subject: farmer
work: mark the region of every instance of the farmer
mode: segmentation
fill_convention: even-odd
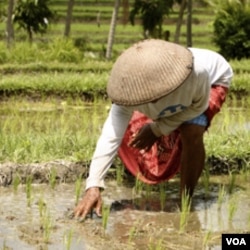
[[[180,191],[187,191],[191,198],[203,169],[205,160],[205,152],[203,140],[203,136],[213,117],[220,109],[224,100],[233,75],[231,67],[223,57],[215,52],[204,49],[192,48],[185,48],[176,44],[161,40],[149,39],[138,43],[127,49],[119,56],[112,69],[107,88],[107,92],[112,101],[112,105],[95,150],[86,184],[86,190],[84,196],[74,210],[75,217],[84,219],[93,208],[97,215],[101,217],[101,208],[102,204],[101,191],[104,187],[104,178],[118,151],[127,168],[144,182],[152,184],[167,180],[175,174],[179,169],[177,168],[166,176],[165,169],[172,170],[170,165],[156,169],[160,163],[152,167],[150,162],[161,155],[157,150],[151,150],[157,144],[160,139],[176,133],[176,140],[180,139],[178,144],[174,143],[180,150],[180,157],[175,157],[174,161],[180,162]],[[133,131],[134,124],[129,124],[134,120],[140,123],[140,119],[144,119],[139,130]],[[149,163],[143,165],[143,158],[150,150],[156,153],[152,158],[145,158]],[[125,138],[126,132],[130,131],[130,135]],[[137,118],[132,117],[137,113]]]

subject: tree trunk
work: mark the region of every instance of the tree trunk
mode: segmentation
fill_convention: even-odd
[[[65,28],[64,35],[65,37],[69,37],[70,33],[70,30],[72,18],[72,13],[74,4],[74,0],[68,0],[68,6],[66,19]]]
[[[184,10],[185,12],[187,0],[182,0],[180,7],[178,19],[177,21],[175,34],[174,41],[175,43],[179,43],[180,34],[181,32],[181,28],[183,20]]]
[[[192,0],[187,0],[187,47],[192,47]]]
[[[28,36],[29,40],[29,43],[32,44],[33,42],[33,35],[31,26],[30,25],[27,29]]]
[[[111,57],[112,49],[115,33],[116,24],[117,20],[118,12],[119,10],[120,0],[115,0],[115,5],[113,11],[110,27],[108,39],[107,46],[106,55],[106,59],[110,59]]]
[[[7,19],[6,30],[7,42],[7,46],[9,49],[12,45],[14,41],[14,32],[12,18],[13,11],[14,5],[14,0],[9,0],[8,8]]]

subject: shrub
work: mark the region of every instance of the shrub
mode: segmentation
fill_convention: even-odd
[[[250,58],[250,10],[248,2],[243,0],[224,0],[220,1],[216,8],[217,12],[216,17],[214,23],[214,39],[215,44],[219,47],[221,54],[228,59],[235,59]]]

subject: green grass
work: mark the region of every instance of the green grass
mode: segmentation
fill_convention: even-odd
[[[39,92],[41,96],[46,95],[55,94],[59,96],[63,96],[66,94],[78,95],[80,93],[85,93],[87,94],[96,93],[96,94],[104,92],[106,84],[108,78],[108,74],[106,73],[99,74],[97,75],[91,72],[87,72],[82,74],[65,72],[60,74],[51,72],[49,73],[40,73],[38,78],[32,74],[17,74],[11,75],[1,80],[1,90],[7,93],[9,91],[13,93],[21,91],[26,92],[27,95],[33,92]]]
[[[83,47],[75,47],[73,39],[57,39],[50,43],[38,43],[34,44],[30,47],[27,42],[18,43],[11,49],[7,51],[4,42],[0,43],[0,93],[7,95],[34,95],[43,97],[49,94],[56,95],[63,97],[67,95],[72,96],[90,95],[93,100],[93,95],[105,95],[107,81],[115,58],[130,44],[122,44],[114,45],[115,52],[114,57],[111,61],[107,61],[102,55],[95,52],[86,52],[84,48],[97,50],[98,48],[87,42]],[[250,91],[250,83],[249,79],[250,75],[249,60],[245,59],[240,61],[233,60],[230,62],[234,70],[235,74],[230,90],[233,93],[239,93],[247,95]]]
[[[40,103],[32,102],[28,102],[20,100],[9,100],[6,104],[2,103],[0,113],[1,117],[0,124],[1,129],[0,134],[0,162],[4,162],[8,161],[21,163],[28,162],[43,162],[56,159],[64,159],[74,161],[89,161],[93,153],[96,141],[100,133],[101,128],[107,113],[103,101],[97,102],[94,111],[88,103],[83,104],[81,100],[70,99],[62,101],[55,99],[48,103],[44,102]]]

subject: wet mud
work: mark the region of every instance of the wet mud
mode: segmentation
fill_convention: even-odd
[[[27,193],[27,186],[21,183],[15,191],[12,185],[5,187],[0,187],[0,249],[16,249],[20,250],[39,249],[71,249],[75,250],[82,249],[112,249],[116,250],[125,249],[188,249],[209,249],[214,250],[221,249],[221,233],[235,233],[250,232],[250,188],[249,176],[239,176],[231,193],[228,192],[230,183],[227,175],[211,178],[208,193],[200,182],[194,196],[190,212],[187,216],[187,223],[184,230],[180,229],[181,213],[177,179],[172,180],[166,188],[166,198],[162,204],[159,192],[155,191],[136,193],[134,187],[127,185],[119,185],[114,181],[108,181],[103,196],[104,205],[109,207],[110,211],[107,221],[107,227],[103,226],[103,218],[94,217],[81,223],[76,219],[70,219],[68,215],[73,209],[76,203],[76,189],[75,184],[68,184],[64,183],[58,184],[53,188],[46,184],[32,184],[29,197]],[[219,203],[222,183],[225,190],[223,197]],[[83,182],[81,190],[85,188]]]

